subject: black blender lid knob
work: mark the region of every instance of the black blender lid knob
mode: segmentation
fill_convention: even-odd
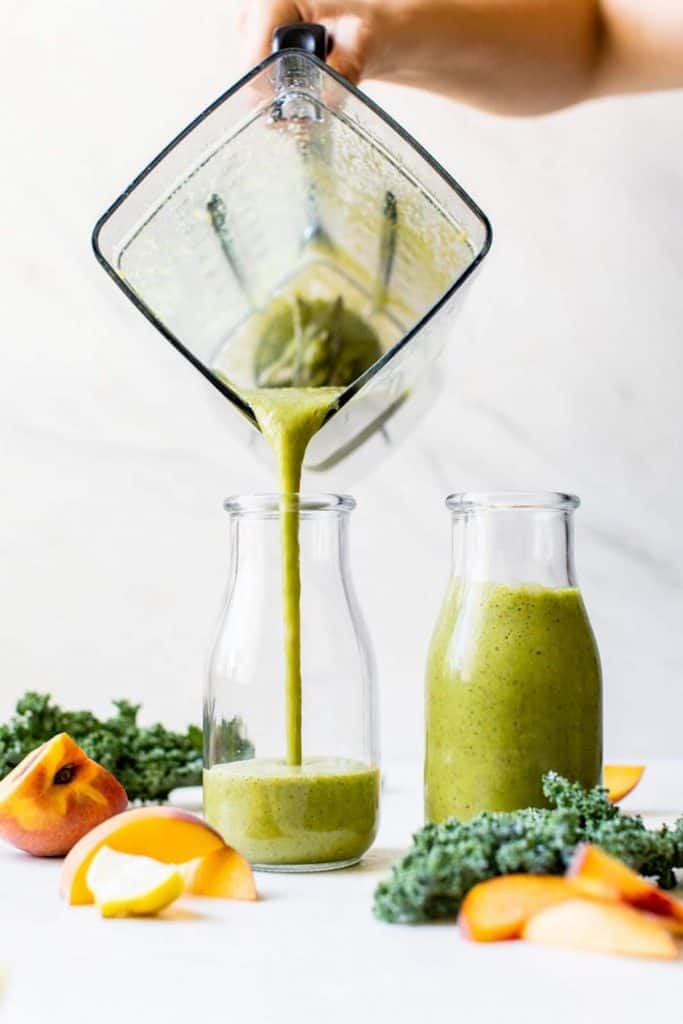
[[[320,24],[300,22],[278,27],[273,33],[272,46],[272,52],[278,52],[282,50],[294,48],[303,50],[314,55],[321,60],[325,60],[329,52],[328,37],[326,28]]]

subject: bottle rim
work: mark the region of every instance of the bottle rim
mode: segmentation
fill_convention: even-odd
[[[278,518],[284,504],[296,506],[300,516],[310,516],[320,514],[341,514],[350,513],[356,506],[356,500],[349,494],[317,493],[282,494],[274,492],[268,493],[234,494],[227,497],[223,503],[224,510],[233,517],[250,516],[258,518]]]
[[[446,500],[446,506],[453,514],[465,514],[477,511],[549,511],[572,512],[580,506],[579,496],[569,493],[545,491],[532,492],[528,491],[499,491],[497,492],[462,492],[450,494]]]

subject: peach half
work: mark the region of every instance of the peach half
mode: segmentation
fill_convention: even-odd
[[[84,836],[73,848],[64,861],[61,878],[61,893],[72,906],[93,903],[93,895],[87,881],[87,875],[92,859],[100,848],[105,845],[118,852],[145,856],[169,864],[180,864],[200,858],[226,848],[221,836],[198,817],[188,812],[165,806],[148,806],[126,811],[103,823]]]
[[[609,800],[614,804],[622,799],[634,789],[641,779],[646,768],[641,765],[605,765],[603,769],[603,784],[608,791]]]
[[[86,755],[68,734],[61,733],[31,752],[0,783],[0,837],[22,850],[37,856],[61,856],[68,852],[78,840],[106,820],[124,810],[128,803],[126,792],[115,777]]]

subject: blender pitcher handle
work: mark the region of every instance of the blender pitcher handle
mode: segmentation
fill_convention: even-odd
[[[282,55],[275,72],[275,85],[276,97],[272,111],[272,121],[309,122],[313,124],[322,120],[321,112],[316,101],[322,84],[321,71],[303,54],[310,54],[324,62],[329,50],[330,37],[323,25],[303,22],[280,26],[273,32],[272,51]]]
[[[324,62],[331,48],[331,38],[322,24],[302,22],[279,26],[273,33],[272,53],[281,53],[275,76],[275,98],[271,108],[272,122],[290,125],[297,131],[299,148],[308,182],[306,206],[308,223],[303,236],[304,245],[316,240],[318,245],[332,245],[323,225],[317,201],[315,180],[310,165],[312,153],[316,151],[319,159],[328,144],[319,134],[325,120],[320,95],[322,84],[322,72],[303,54],[309,54]]]
[[[294,48],[303,50],[314,55],[320,60],[325,61],[330,49],[330,41],[325,27],[320,24],[300,22],[281,26],[274,30],[272,41],[272,53],[278,52],[284,49]]]

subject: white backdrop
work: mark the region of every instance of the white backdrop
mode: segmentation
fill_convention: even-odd
[[[0,353],[0,715],[28,687],[52,691],[63,703],[104,709],[113,695],[145,700],[147,717],[179,724],[199,717],[204,664],[226,577],[226,526],[220,500],[229,492],[272,488],[270,473],[234,444],[226,403],[155,332],[110,284],[90,254],[89,231],[97,215],[165,141],[232,81],[236,72],[226,18],[228,0],[117,0],[4,0],[0,12],[1,147]],[[683,93],[607,101],[529,121],[495,119],[410,90],[372,86],[367,89],[435,153],[491,215],[495,247],[469,299],[450,353],[449,389],[417,434],[368,478],[354,483],[353,557],[357,587],[374,637],[380,667],[384,749],[388,755],[416,755],[421,748],[422,673],[426,645],[446,580],[449,521],[441,500],[452,489],[513,487],[576,490],[585,501],[578,520],[578,569],[602,651],[606,679],[608,756],[636,758],[680,754],[683,701],[681,482],[683,347]],[[343,464],[331,477],[307,481],[317,489],[347,489]]]

